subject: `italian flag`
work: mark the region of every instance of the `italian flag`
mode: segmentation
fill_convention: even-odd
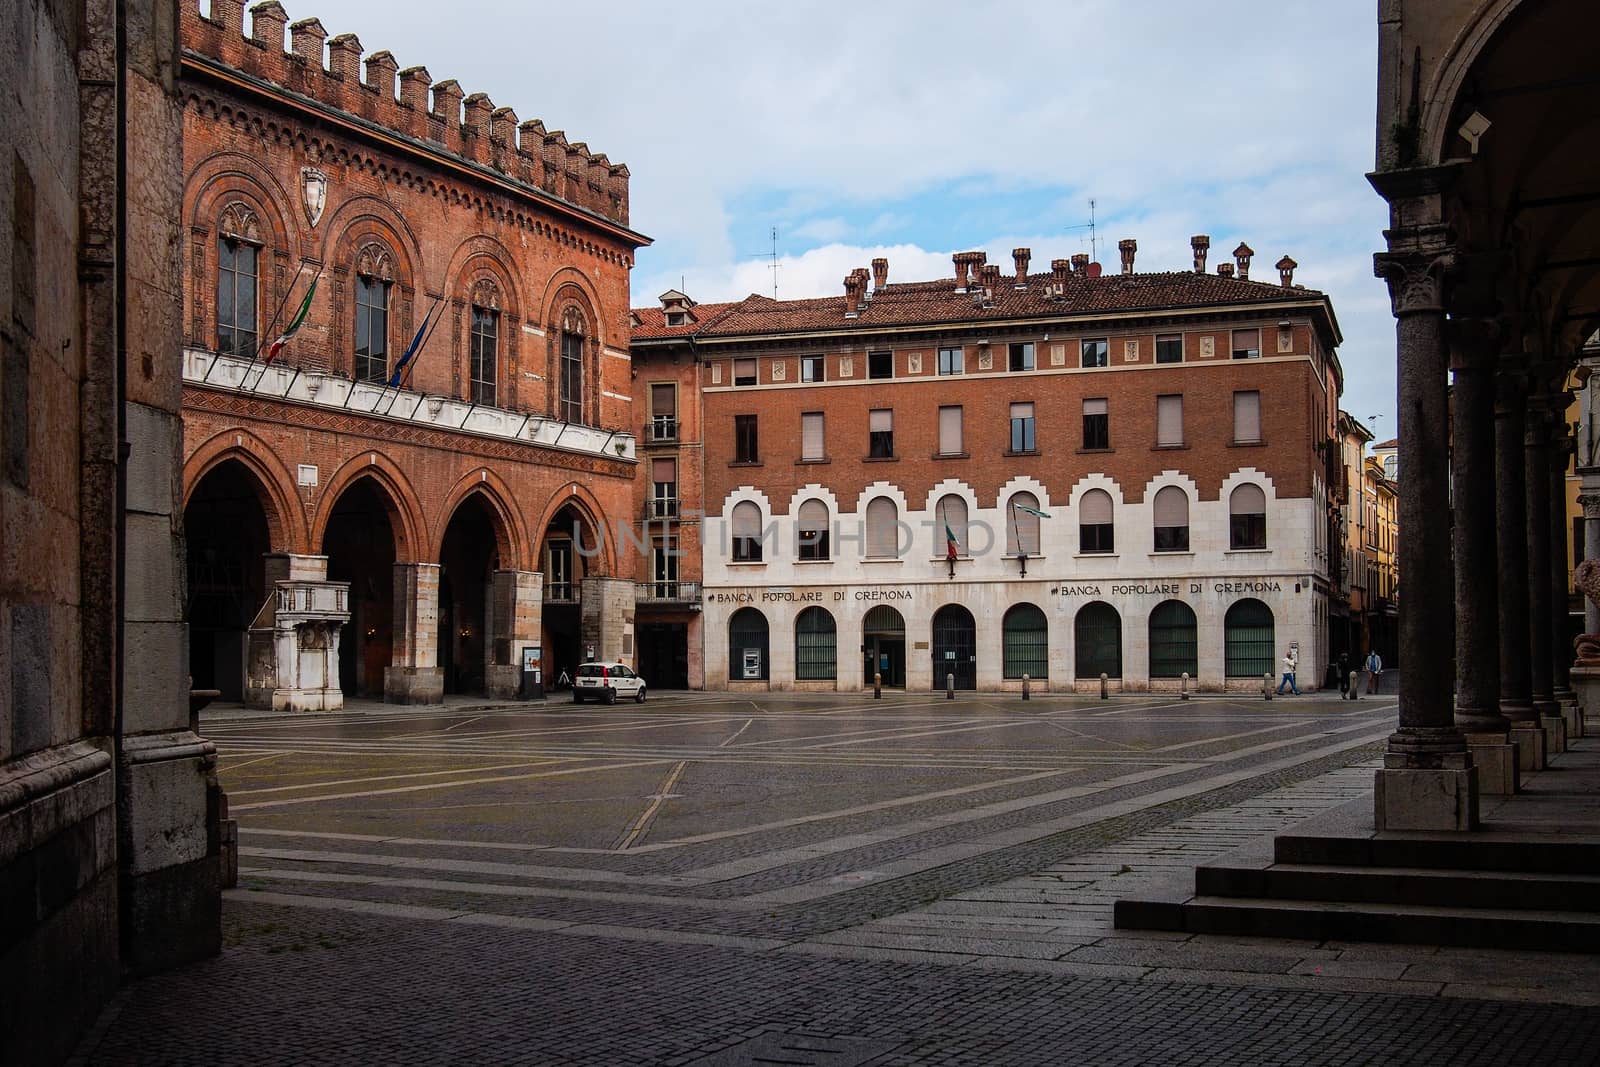
[[[945,531],[947,543],[947,559],[954,560],[958,558],[959,554],[959,548],[957,539],[949,524],[945,523]]]
[[[320,272],[314,277],[302,302],[293,318],[279,337],[270,344],[265,353],[263,361],[264,365],[270,364],[301,328],[308,314],[320,276]]]
[[[1048,519],[1053,517],[1041,510],[1015,503],[1011,506],[1016,510],[1024,512],[1040,518]]]

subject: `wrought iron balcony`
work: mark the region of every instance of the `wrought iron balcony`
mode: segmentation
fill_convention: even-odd
[[[653,497],[645,499],[643,516],[646,520],[655,519],[675,519],[679,517],[679,499],[675,497]]]
[[[700,583],[691,581],[666,580],[637,583],[636,600],[641,605],[691,605],[698,606],[700,601]]]
[[[646,428],[646,437],[647,443],[669,443],[678,441],[678,420],[674,417],[670,416],[654,415]]]

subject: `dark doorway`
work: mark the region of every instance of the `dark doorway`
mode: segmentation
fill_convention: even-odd
[[[395,549],[389,497],[373,479],[362,477],[347,487],[334,506],[323,536],[322,551],[328,558],[328,580],[350,582],[349,606],[352,618],[340,631],[339,683],[343,694],[381,698],[384,690],[384,670],[391,664]]]
[[[439,604],[439,660],[447,693],[483,694],[486,688],[489,587],[499,563],[494,514],[482,497],[474,492],[457,507],[447,527],[442,547]]]
[[[261,486],[253,473],[237,460],[227,460],[208,472],[194,489],[184,511],[186,549],[191,686],[198,689],[220,689],[223,701],[243,701],[247,631],[266,600],[264,554],[269,551],[269,530],[261,499]]]
[[[863,622],[863,685],[873,687],[875,674],[881,674],[882,686],[902,689],[905,685],[905,639],[903,618],[897,610],[887,605],[878,605],[868,612]]]
[[[638,672],[646,681],[651,690],[688,688],[688,626],[684,623],[648,623],[638,627]]]
[[[948,674],[954,674],[955,689],[976,690],[975,623],[970,611],[959,605],[946,605],[935,614],[932,625],[932,651],[935,689],[945,688]]]
[[[557,683],[563,671],[570,677],[578,665],[588,659],[587,650],[581,643],[581,606],[582,580],[587,571],[588,557],[599,545],[597,534],[577,509],[568,506],[561,509],[545,529],[540,559],[543,577],[541,636],[546,677]],[[645,673],[647,683],[654,687],[665,684]],[[685,646],[685,676],[687,651]]]

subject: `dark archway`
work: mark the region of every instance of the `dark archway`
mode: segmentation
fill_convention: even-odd
[[[1260,600],[1249,598],[1238,601],[1230,607],[1225,616],[1225,676],[1256,678],[1275,673],[1275,637],[1274,616],[1269,607]]]
[[[485,693],[487,672],[490,589],[494,572],[500,565],[495,513],[480,493],[472,493],[460,502],[448,523],[442,543],[439,599],[438,656],[446,693]]]
[[[603,546],[598,532],[586,514],[569,503],[557,512],[543,533],[538,564],[543,574],[542,620],[543,657],[550,678],[559,679],[563,671],[571,677],[577,665],[589,658],[587,647],[581,641],[581,607],[583,579],[591,573],[591,567],[600,557],[596,554]],[[646,675],[649,680],[659,685],[664,683]],[[687,668],[685,651],[685,685]]]
[[[1102,601],[1095,601],[1086,605],[1078,612],[1074,622],[1075,668],[1074,674],[1077,679],[1095,679],[1101,674],[1120,679],[1122,675],[1121,617],[1112,606]]]
[[[964,606],[952,604],[939,608],[932,621],[933,688],[944,688],[948,675],[954,674],[954,688],[965,690],[976,690],[976,627],[972,614]]]
[[[381,698],[384,692],[384,670],[391,663],[393,644],[393,605],[396,540],[391,515],[395,506],[383,488],[371,477],[361,477],[350,484],[335,502],[323,535],[321,551],[328,559],[328,579],[350,582],[350,621],[340,630],[340,686],[346,696]]]
[[[1193,609],[1181,601],[1167,599],[1151,611],[1148,622],[1149,678],[1178,678],[1187,673],[1193,680],[1198,674],[1197,618]]]
[[[891,606],[881,604],[872,608],[864,618],[862,639],[863,659],[863,685],[873,687],[875,674],[880,675],[882,684],[892,688],[903,688],[905,684],[905,626],[903,616]]]
[[[271,550],[262,487],[253,473],[239,460],[226,460],[209,471],[195,487],[184,509],[188,599],[185,615],[189,626],[191,686],[198,689],[220,689],[224,701],[243,701],[248,629],[267,599],[264,554]]]

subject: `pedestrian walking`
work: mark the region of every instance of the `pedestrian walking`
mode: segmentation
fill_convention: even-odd
[[[1369,649],[1369,654],[1366,661],[1366,669],[1368,674],[1367,693],[1372,694],[1378,693],[1380,689],[1380,681],[1383,665],[1381,658],[1375,649]]]
[[[1295,674],[1297,666],[1297,657],[1292,646],[1283,658],[1283,674],[1277,691],[1278,695],[1282,695],[1286,686],[1292,691],[1293,695],[1300,695],[1295,679]]]

